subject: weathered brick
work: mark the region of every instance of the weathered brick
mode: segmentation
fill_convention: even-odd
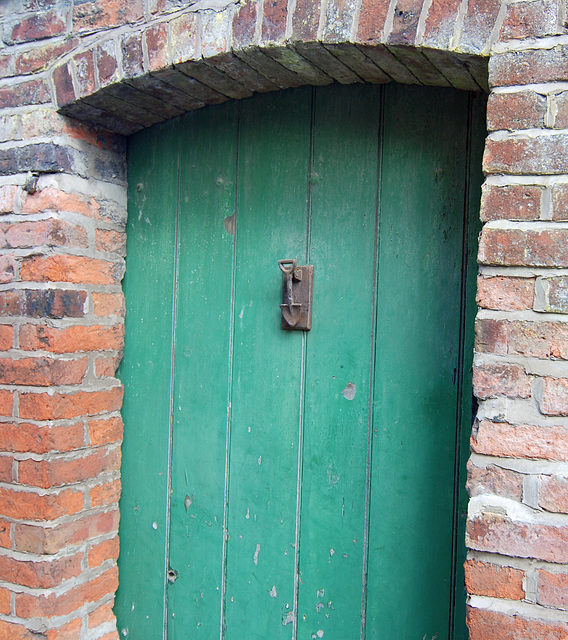
[[[94,217],[98,211],[98,206],[96,202],[93,198],[86,198],[54,188],[50,187],[25,196],[22,205],[22,213],[59,212],[69,212],[81,214],[90,217]]]
[[[3,520],[0,520],[0,548],[12,548],[11,531],[12,524]]]
[[[15,209],[16,203],[16,199],[19,193],[18,187],[14,185],[5,185],[0,187],[0,213],[13,213]]]
[[[5,488],[0,487],[0,512],[8,518],[25,519],[38,521],[43,520],[53,520],[65,515],[71,515],[82,510],[84,502],[82,492],[69,489],[43,495],[39,495],[34,492]]]
[[[95,51],[89,50],[75,54],[73,61],[75,69],[75,75],[77,82],[78,97],[84,97],[93,93],[96,89],[95,67],[94,52]]]
[[[487,107],[488,130],[520,130],[534,128],[544,128],[547,109],[547,101],[545,96],[532,91],[524,91],[515,93],[492,93],[489,97]]]
[[[111,504],[115,504],[119,502],[121,491],[121,484],[120,480],[115,480],[113,481],[102,485],[98,485],[92,488],[90,492],[90,498],[92,507],[94,508],[107,506]]]
[[[262,21],[262,31],[261,38],[264,43],[272,42],[283,42],[285,34],[287,15],[287,0],[265,0],[264,5],[264,9]]]
[[[478,306],[488,309],[499,310],[522,310],[531,309],[533,305],[535,286],[535,280],[530,278],[520,278],[496,276],[492,277],[479,276],[477,282],[477,295],[476,299]]]
[[[501,7],[501,0],[469,0],[459,40],[459,50],[469,53],[478,54],[484,52],[488,47],[492,30],[494,29]]]
[[[118,536],[115,536],[96,545],[92,546],[88,553],[88,563],[91,568],[100,566],[106,561],[110,560],[115,561],[117,560],[119,552],[119,540]]]
[[[171,62],[176,64],[188,61],[195,57],[196,41],[196,13],[185,13],[173,19],[169,22],[170,26],[170,48]],[[241,6],[240,12],[245,12],[256,11],[256,3],[252,2],[247,2]],[[234,26],[234,46],[241,46],[237,39],[236,26]],[[243,30],[248,28],[248,22],[242,25]]]
[[[551,49],[532,49],[493,54],[490,60],[489,67],[489,80],[491,86],[528,85],[527,84],[563,81],[567,80],[568,45],[560,45]]]
[[[0,579],[13,584],[22,585],[33,588],[51,588],[59,585],[65,581],[80,575],[82,570],[81,566],[82,553],[43,561],[30,561],[18,560],[6,555],[0,555]]]
[[[5,284],[14,280],[16,276],[16,263],[15,258],[13,254],[0,255],[0,283]]]
[[[0,249],[13,248],[22,248],[39,247],[43,245],[51,247],[87,247],[87,235],[84,228],[58,219],[50,219],[33,222],[0,223]]]
[[[32,423],[20,423],[0,422],[0,451],[26,452],[40,454],[61,451],[71,451],[85,446],[84,437],[84,428],[82,423],[78,422],[70,425],[60,426],[50,424],[42,427]]]
[[[308,42],[316,40],[320,17],[321,3],[319,0],[297,0],[295,6],[294,13],[292,17],[292,41]],[[252,36],[255,34],[251,34],[251,38],[250,42],[252,43]],[[252,25],[254,28],[254,21]]]
[[[559,563],[568,563],[568,526],[556,526],[533,523],[515,522],[504,516],[493,514],[485,514],[469,520],[467,524],[466,543],[468,547],[476,550],[526,558],[532,558]]]
[[[52,526],[43,526],[18,523],[14,525],[14,548],[23,552],[42,554],[55,554],[71,545],[81,544],[90,539],[109,534],[117,530],[119,519],[118,508],[104,513],[89,514]]]
[[[467,622],[470,631],[469,640],[475,640],[504,639],[511,640],[564,640],[568,633],[568,623],[529,619],[516,614],[509,615],[488,610],[468,607]]]
[[[18,461],[18,483],[26,485],[31,485],[45,489],[59,486],[63,486],[79,482],[96,477],[103,473],[119,470],[120,464],[120,449],[109,450],[102,448],[81,457],[71,459],[58,457],[47,460],[36,460],[30,459]]]
[[[47,173],[65,172],[69,173],[84,174],[84,162],[79,151],[53,142],[43,142],[41,143],[31,143],[21,147],[9,147],[0,149],[0,175],[11,175],[28,172]]]
[[[363,43],[370,44],[379,43],[382,39],[383,33],[389,7],[389,0],[362,0],[357,31],[357,41]]]
[[[53,256],[34,256],[23,259],[20,272],[22,281],[47,282],[67,282],[81,284],[116,284],[121,281],[123,269],[122,264],[78,256],[61,255]]]
[[[0,291],[0,316],[24,316],[38,318],[84,317],[85,313],[85,304],[87,296],[86,291],[49,289],[47,290],[12,290]]]
[[[68,7],[62,7],[61,9],[37,12],[30,16],[24,18],[20,18],[17,22],[7,27],[5,31],[4,39],[8,44],[26,42],[57,36],[64,35],[67,29],[67,15]]]
[[[561,184],[553,185],[552,194],[553,220],[558,221],[568,221],[568,184]]]
[[[123,423],[121,417],[110,417],[112,418],[89,420],[88,429],[90,441],[92,445],[104,445],[121,441],[123,436]]]
[[[76,2],[73,11],[73,31],[93,31],[135,22],[141,19],[144,11],[143,0],[129,0],[127,3],[122,0],[107,0],[104,2]]]
[[[133,34],[128,33],[124,35],[121,46],[122,50],[122,70],[124,78],[133,78],[142,75],[144,71],[143,66],[143,61],[142,40],[140,31]]]
[[[433,0],[426,18],[424,34],[422,42],[425,46],[429,46],[439,49],[449,49],[450,42],[453,37],[461,3],[461,0]]]
[[[122,405],[123,390],[121,386],[117,386],[109,390],[89,391],[80,391],[72,394],[56,393],[20,393],[20,418],[31,420],[47,420],[70,419],[84,415],[92,416],[103,413],[116,411],[120,409]]]
[[[514,220],[539,220],[541,213],[541,205],[544,187],[533,185],[518,185],[498,186],[485,184],[482,188],[481,211],[481,220],[488,221],[501,219]]]
[[[0,358],[0,384],[15,384],[31,386],[74,385],[81,383],[85,375],[88,363],[87,358],[82,358],[78,360],[61,360],[45,357],[38,358],[22,358],[18,359],[6,358]]]
[[[537,602],[545,606],[549,606],[565,610],[568,609],[568,575],[563,573],[552,573],[543,569],[538,569],[538,591]]]
[[[542,384],[541,397],[539,401],[539,407],[541,412],[546,415],[557,416],[564,416],[568,415],[568,379],[564,378],[551,378],[547,377],[542,379]]]
[[[556,129],[568,129],[568,90],[554,95],[552,105],[551,111],[554,115],[553,127]]]
[[[476,324],[476,350],[480,352],[493,353],[500,355],[523,355],[541,358],[549,358],[568,359],[568,327],[563,323],[497,320],[489,319],[477,319]]]
[[[97,46],[95,50],[95,56],[97,75],[100,86],[104,87],[118,80],[120,76],[119,70],[117,50],[117,43],[111,39]]]
[[[36,79],[24,81],[12,86],[0,88],[0,105],[5,108],[16,107],[27,105],[34,105],[48,103],[51,99],[47,85],[44,80]]]
[[[519,366],[508,363],[506,364],[495,364],[475,365],[473,372],[473,376],[474,394],[479,398],[484,399],[501,396],[524,398],[529,398],[531,395],[531,388],[532,376],[526,374],[525,370]]]
[[[492,465],[489,465],[485,468],[475,466],[471,461],[468,464],[468,479],[466,485],[467,490],[471,497],[488,493],[512,499],[521,502],[522,498],[523,482],[523,477],[518,473]]]
[[[106,603],[89,614],[88,619],[88,625],[89,629],[95,628],[101,625],[108,623],[114,624],[116,620],[112,607],[112,603]]]
[[[95,375],[97,378],[106,377],[115,377],[116,371],[122,357],[121,353],[116,355],[99,357],[95,359]]]
[[[98,251],[103,251],[117,254],[124,257],[126,253],[126,234],[123,232],[112,230],[107,230],[97,229],[96,234],[96,247]]]
[[[124,328],[122,324],[106,326],[97,325],[85,326],[73,326],[61,329],[42,325],[29,324],[21,326],[19,336],[21,349],[31,351],[46,351],[58,354],[91,351],[122,350],[124,337]]]
[[[539,506],[544,510],[555,513],[568,513],[568,481],[565,477],[544,475],[539,478]]]
[[[393,25],[390,33],[388,39],[389,44],[406,45],[413,45],[415,41],[419,21],[422,10],[424,4],[424,0],[397,0],[394,10]]]
[[[538,277],[536,283],[537,298],[534,306],[535,310],[550,313],[568,313],[568,278],[564,276],[556,277]]]
[[[24,75],[43,71],[50,67],[54,60],[67,53],[78,45],[78,40],[71,38],[54,43],[50,42],[42,46],[33,48],[18,54],[15,58],[15,73],[18,75]]]
[[[16,615],[24,618],[37,617],[67,616],[85,603],[95,602],[107,595],[113,594],[116,590],[118,585],[118,576],[116,566],[101,575],[85,583],[73,587],[64,592],[50,593],[43,595],[33,595],[22,593],[16,595]]]
[[[523,587],[524,571],[510,567],[503,566],[472,560],[467,560],[465,564],[465,573],[466,589],[469,594],[480,595],[489,597],[502,598],[513,600],[522,600],[526,596]]]
[[[124,316],[125,309],[124,296],[121,292],[111,293],[105,293],[93,292],[92,296],[93,302],[93,312],[98,316],[111,316],[113,315]]]
[[[497,140],[487,139],[483,163],[485,172],[489,173],[515,175],[551,175],[568,173],[568,135],[557,133],[534,138],[519,138],[515,137]]]
[[[554,0],[533,0],[531,1],[519,2],[508,5],[507,10],[500,33],[500,39],[504,41],[513,39],[536,38],[560,33],[558,17],[558,2]]]
[[[491,265],[564,267],[568,266],[568,229],[532,230],[490,228],[485,227],[482,231],[479,247],[478,259],[481,264]]]
[[[147,47],[148,59],[148,71],[154,71],[166,67],[168,63],[168,27],[166,23],[160,23],[145,30],[144,35]]]
[[[515,426],[504,422],[491,422],[483,419],[478,426],[477,432],[472,436],[471,443],[472,451],[485,455],[510,458],[526,458],[568,461],[568,430],[560,426],[545,427],[526,425]]]
[[[0,325],[0,351],[6,351],[12,348],[13,344],[13,327],[9,325]]]
[[[71,72],[67,63],[56,68],[53,72],[52,76],[56,94],[57,105],[62,106],[74,101],[76,97]]]

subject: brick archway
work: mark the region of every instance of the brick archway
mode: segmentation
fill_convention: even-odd
[[[2,239],[0,258],[0,520],[0,638],[118,638],[111,608],[117,583],[119,468],[121,387],[114,376],[122,349],[125,194],[125,135],[190,109],[258,92],[309,84],[398,81],[490,91],[482,216],[485,223],[480,246],[479,306],[474,383],[480,407],[472,438],[467,576],[472,639],[560,637],[568,633],[567,601],[568,483],[567,321],[568,119],[565,4],[555,0],[398,0],[316,1],[134,0],[128,3],[9,0],[0,7],[4,46],[0,51],[0,204]]]

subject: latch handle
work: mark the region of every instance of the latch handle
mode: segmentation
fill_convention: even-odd
[[[313,265],[297,266],[296,259],[283,259],[278,261],[279,267],[283,273],[282,303],[280,307],[282,311],[282,321],[281,325],[283,329],[311,330],[311,302],[313,278]]]

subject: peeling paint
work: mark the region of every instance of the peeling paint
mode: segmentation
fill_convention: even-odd
[[[348,382],[345,388],[343,389],[342,394],[347,400],[352,401],[354,398],[356,394],[356,386],[353,382]]]
[[[294,619],[294,613],[291,611],[282,615],[282,625],[285,626],[291,623],[293,623]]]
[[[253,556],[253,561],[255,565],[258,565],[258,559],[261,547],[261,546],[258,542],[256,545],[256,549]]]
[[[270,597],[275,598],[277,597],[277,591],[275,585],[273,585],[273,586],[269,593]]]

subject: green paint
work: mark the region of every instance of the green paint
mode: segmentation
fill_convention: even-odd
[[[474,259],[483,101],[458,91],[393,85],[309,88],[260,96],[195,112],[135,136],[131,143],[129,243],[125,286],[128,303],[127,348],[121,372],[126,386],[121,582],[116,608],[120,629],[128,628],[130,638],[148,637],[225,639],[311,638],[465,638],[463,595],[463,489],[454,494],[454,479],[462,488],[469,427]],[[280,257],[315,265],[313,327],[310,333],[281,331],[279,317],[281,288]]]

